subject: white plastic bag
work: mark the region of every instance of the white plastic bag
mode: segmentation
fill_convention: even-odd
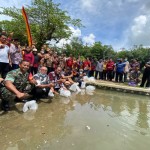
[[[93,95],[93,93],[95,89],[95,87],[90,85],[86,87],[86,93],[89,95]]]
[[[71,85],[69,89],[70,90],[74,92],[76,92],[76,84],[75,83]]]
[[[40,80],[36,80],[37,84],[35,85],[37,86],[41,84],[41,81]]]
[[[80,92],[81,92],[81,90],[78,85],[80,83],[75,83],[71,85],[69,89],[70,90],[74,92],[77,92],[75,91]]]
[[[29,101],[24,104],[23,108],[23,112],[27,112],[28,110],[32,110],[36,111],[38,109],[38,105],[35,100],[31,100],[33,101]]]
[[[81,89],[85,88],[86,84],[86,82],[82,81],[81,85]]]
[[[95,90],[95,86],[92,86],[90,85],[86,87],[86,90],[94,91]]]
[[[76,85],[76,89],[78,93],[82,91],[81,90],[78,85]]]
[[[50,97],[54,97],[54,95],[52,91],[50,89],[48,95]]]
[[[60,91],[60,95],[66,97],[70,97],[71,96],[71,92],[68,90],[61,88]]]
[[[83,76],[83,80],[86,81],[88,81],[88,76]]]

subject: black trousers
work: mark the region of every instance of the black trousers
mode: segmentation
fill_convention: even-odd
[[[113,77],[114,79],[114,76],[113,72],[114,74],[113,70],[108,70],[107,73],[107,80],[112,81]]]
[[[89,75],[89,77],[93,77],[94,75],[95,70],[94,72],[94,70],[90,70]]]
[[[141,85],[139,86],[144,87],[144,86],[146,82],[146,87],[150,87],[150,68],[145,68],[142,79]]]
[[[101,79],[102,81],[103,77],[103,73],[99,71],[96,71],[95,75],[95,79],[97,79],[98,75],[100,80]]]
[[[104,69],[102,73],[103,79],[104,80],[106,80],[107,75],[107,71],[105,70]]]
[[[37,74],[38,70],[38,67],[31,67],[31,71],[32,75]]]
[[[42,89],[44,88],[34,87],[31,92],[31,95],[33,95],[33,97],[36,101],[37,100],[41,98],[45,98],[49,96],[48,95],[50,88],[46,88]]]
[[[9,64],[10,63],[6,63],[0,62],[0,73],[2,78],[5,79],[6,76],[9,71],[9,67],[10,69]]]
[[[115,81],[118,82],[118,78],[120,83],[121,82],[122,82],[123,77],[123,73],[117,72],[116,73]]]

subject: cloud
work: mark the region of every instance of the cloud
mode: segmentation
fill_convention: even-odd
[[[137,17],[134,19],[134,24],[131,28],[131,32],[134,37],[138,37],[139,36],[144,32],[144,28],[146,27],[147,19],[148,18],[144,15],[141,15]]]
[[[93,45],[91,44],[95,43],[95,35],[93,34],[92,33],[87,36],[82,36],[82,35],[81,30],[77,28],[78,29],[76,29],[72,27],[70,27],[70,28],[72,32],[72,35],[69,39],[65,40],[67,39],[62,39],[58,42],[60,43],[55,43],[57,42],[53,40],[49,42],[51,44],[49,45],[55,46],[61,48],[66,44],[70,44],[72,39],[75,37],[81,38],[82,37],[83,43],[89,45]]]
[[[71,29],[72,35],[71,37],[80,37],[81,35],[81,30],[78,28],[76,29],[72,27],[68,27]]]
[[[150,14],[147,13],[146,15],[146,10],[144,14],[143,12],[144,15],[140,15],[136,17],[133,19],[133,23],[131,25],[127,30],[126,32],[125,32],[127,36],[125,37],[127,40],[127,41],[126,45],[130,46],[137,45],[143,44],[141,45],[145,46],[149,46],[150,44],[150,40],[149,42],[150,36]]]
[[[137,45],[143,44],[144,46],[149,45],[150,37],[150,1],[148,0],[107,0],[109,1],[103,0],[66,0],[64,3],[64,0],[55,0],[54,4],[55,3],[61,3],[61,9],[68,11],[69,15],[73,18],[77,18],[81,19],[83,24],[86,27],[81,29],[70,27],[73,34],[69,40],[62,39],[59,43],[62,47],[63,43],[69,43],[73,37],[78,37],[82,38],[84,43],[88,43],[91,44],[95,42],[95,41],[99,41],[106,45],[112,45],[114,49],[119,49],[123,47],[130,47],[136,44]],[[26,5],[30,4],[32,0],[25,0],[27,1],[21,0],[1,0],[1,6],[4,7],[17,6],[15,7],[21,8],[22,5]],[[0,16],[0,20],[5,19],[5,16]]]
[[[70,44],[71,40],[75,37],[81,37],[81,30],[78,28],[76,29],[72,27],[69,27],[72,33],[71,37],[70,38],[66,40],[67,39],[62,39],[58,42],[60,43],[56,43],[56,41],[52,40],[48,43],[50,43],[50,45],[55,46],[61,48],[66,44]]]
[[[22,0],[2,0],[0,1],[1,3],[1,7],[13,7],[14,6],[21,9],[22,7],[23,6],[30,5],[32,1],[33,0],[24,0],[26,1]],[[0,21],[3,20],[11,20],[11,17],[6,16],[4,15],[0,15]],[[1,12],[3,10],[1,9],[0,9]]]
[[[22,0],[1,0],[1,7],[11,7],[16,6],[14,7],[21,8],[23,6],[31,4],[31,2],[34,0],[24,0],[26,1]]]
[[[91,33],[91,34],[88,35],[90,36],[84,36],[83,38],[83,42],[88,45],[93,45],[95,42],[95,35]]]

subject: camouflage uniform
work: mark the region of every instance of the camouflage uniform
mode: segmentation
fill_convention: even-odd
[[[20,71],[20,67],[19,69],[16,69],[9,72],[6,77],[5,80],[6,82],[7,80],[11,81],[18,91],[27,93],[31,92],[31,88],[32,90],[30,83],[29,85],[28,79],[29,73],[22,74],[21,69]],[[2,87],[0,90],[1,95],[1,99],[5,101],[11,101],[15,100],[16,97],[17,96],[5,87]]]

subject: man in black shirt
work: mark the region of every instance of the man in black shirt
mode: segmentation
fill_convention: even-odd
[[[144,73],[143,74],[142,81],[140,86],[143,87],[144,87],[144,86],[146,82],[146,87],[150,87],[150,61],[146,63],[145,66]]]

